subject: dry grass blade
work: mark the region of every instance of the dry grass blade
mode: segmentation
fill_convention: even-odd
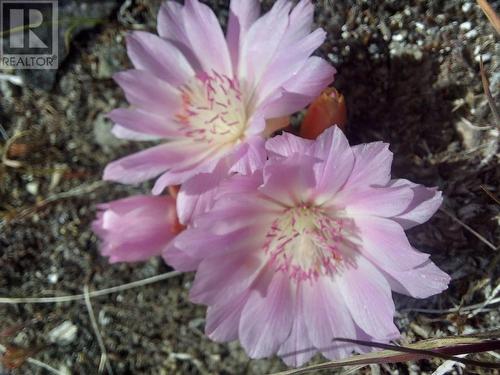
[[[494,350],[493,346],[500,347],[500,341],[494,340],[498,335],[498,330],[487,334],[464,336],[457,336],[444,338],[425,340],[409,345],[404,348],[413,351],[410,353],[402,353],[402,347],[393,347],[399,350],[392,349],[360,355],[356,355],[344,360],[331,361],[316,365],[309,366],[298,369],[281,372],[272,375],[287,375],[304,374],[329,369],[339,368],[349,366],[376,364],[402,362],[424,358],[442,356],[443,352],[450,357],[456,354]],[[494,364],[487,362],[479,362],[482,367],[485,363],[487,366],[491,365],[495,368],[500,368],[500,364]],[[453,357],[454,360],[461,361],[462,359],[457,357]],[[417,350],[420,354],[414,353],[413,350]],[[424,355],[422,351],[429,353]]]
[[[100,188],[104,187],[107,183],[104,181],[98,181],[86,185],[82,185],[68,191],[67,191],[52,195],[33,206],[25,209],[15,214],[14,218],[7,220],[10,222],[17,220],[23,219],[32,214],[41,208],[51,203],[64,199],[73,198],[82,195],[91,193]],[[0,223],[0,229],[8,222],[5,220]]]
[[[500,368],[500,364],[467,359],[445,353],[448,351],[455,352],[455,347],[446,347],[433,350],[419,349],[374,342],[344,338],[336,338],[334,341],[344,342],[356,344],[364,346],[396,351],[404,353],[413,354],[417,355],[417,357],[412,357],[411,360],[420,359],[419,357],[425,358],[426,357],[435,357],[447,360],[451,360],[465,364],[475,366],[487,368]],[[461,346],[458,350],[462,351],[466,348],[465,352],[478,352],[496,350],[500,348],[500,340],[490,340],[482,343],[466,345]],[[442,350],[443,352],[437,351]]]
[[[477,0],[478,5],[479,5],[497,32],[498,33],[500,33],[500,19],[497,15],[494,10],[489,3],[485,0]]]
[[[496,127],[500,127],[500,116],[494,100],[489,88],[489,81],[486,75],[481,55],[480,58],[480,71],[483,90],[487,98],[489,105],[494,117]]]
[[[496,246],[490,242],[484,237],[476,231],[459,219],[454,215],[443,208],[438,209],[447,215],[453,220],[459,224],[466,229],[476,237],[482,242],[495,251],[497,250],[497,246]]]
[[[491,192],[485,186],[481,184],[480,187],[487,195],[499,205],[500,205],[500,200]]]
[[[89,292],[89,296],[90,298],[102,296],[150,284],[169,279],[177,276],[181,274],[181,272],[175,271],[164,273],[140,280],[125,284],[120,285],[113,287],[95,291]],[[34,303],[53,303],[77,301],[85,299],[85,294],[78,294],[76,295],[71,295],[55,297],[36,297],[16,298],[0,297],[0,303],[7,304]]]
[[[113,375],[113,371],[110,363],[108,359],[107,351],[101,334],[100,333],[99,328],[93,309],[90,299],[88,285],[85,285],[84,288],[85,306],[86,305],[91,323],[93,329],[99,346],[101,351],[101,359],[98,370],[98,373],[102,373],[105,366],[109,375]]]

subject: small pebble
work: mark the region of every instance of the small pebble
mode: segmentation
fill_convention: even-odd
[[[472,8],[473,4],[469,2],[467,2],[462,5],[462,10],[464,13],[468,13]]]
[[[49,274],[47,278],[48,278],[48,282],[52,284],[56,284],[58,282],[58,278],[59,279],[57,274],[56,273],[53,273]]]
[[[37,195],[38,194],[39,186],[38,182],[31,182],[27,184],[26,185],[26,189],[29,193],[33,195]]]
[[[404,40],[405,36],[402,34],[396,34],[392,36],[392,39],[397,42],[400,42]]]
[[[48,334],[49,341],[61,345],[68,345],[75,340],[78,329],[79,328],[70,321],[64,321],[63,323],[51,330]]]
[[[465,37],[468,39],[475,39],[478,35],[478,31],[475,29],[473,29],[471,30],[465,34]]]
[[[467,21],[462,23],[461,23],[459,27],[461,31],[467,31],[471,30],[472,26],[471,22]]]

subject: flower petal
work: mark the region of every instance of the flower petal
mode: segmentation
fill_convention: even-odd
[[[318,184],[316,188],[318,195],[317,199],[318,203],[326,202],[337,193],[345,183],[351,174],[354,164],[354,155],[344,134],[336,125],[325,130],[318,138],[313,147],[313,154],[324,162],[315,165],[315,173]]]
[[[298,137],[288,132],[283,132],[282,134],[271,138],[267,140],[265,147],[271,157],[276,156],[289,157],[296,153],[304,154],[308,154],[313,142],[309,140]]]
[[[367,260],[364,257],[360,256],[354,259],[356,266],[347,266],[339,277],[337,281],[340,292],[356,324],[368,334],[373,337],[392,337],[399,332],[393,321],[395,310],[394,304],[392,298],[390,285],[382,274]]]
[[[241,317],[241,313],[248,300],[250,293],[249,289],[230,300],[225,300],[218,304],[209,306],[207,310],[207,315],[206,319],[205,332],[211,339],[217,342],[223,342],[236,340],[238,337],[239,325]]]
[[[395,292],[411,296],[415,298],[425,298],[439,293],[447,289],[450,281],[450,276],[438,268],[432,261],[428,260],[427,262],[413,269],[405,271],[400,271],[392,269],[383,270],[389,275],[388,280],[392,288]]]
[[[175,235],[173,228],[176,220],[175,201],[169,197],[134,196],[127,198],[113,201],[100,206],[101,210],[93,224],[93,229],[103,242],[101,248],[102,255],[109,257],[110,263],[143,261],[160,254],[162,249],[166,246]]]
[[[214,71],[220,74],[224,74],[228,77],[233,77],[233,71],[228,49],[222,30],[216,16],[210,8],[206,5],[201,3],[197,0],[186,0],[183,16],[184,18],[184,27],[188,41],[192,50],[196,55],[201,65],[205,72],[210,72]]]
[[[261,17],[251,26],[241,42],[241,48],[238,72],[240,81],[246,84],[241,88],[251,97],[255,89],[273,58],[287,28],[288,24],[291,5],[290,1],[278,0],[274,4],[271,10]]]
[[[130,103],[148,111],[151,111],[169,118],[181,108],[181,95],[177,90],[166,82],[158,78],[147,72],[138,70],[129,70],[117,73],[113,77],[124,91],[127,99]]]
[[[271,282],[268,282],[264,276],[260,277],[258,283],[252,291],[245,306],[242,311],[239,329],[239,336],[242,345],[251,358],[262,358],[274,354],[289,335],[292,327],[293,317],[293,298],[291,294],[291,287],[289,278],[285,273],[279,272],[272,276]]]
[[[267,158],[264,145],[265,141],[261,136],[257,136],[247,138],[245,143],[240,145],[233,151],[232,156],[234,163],[229,171],[232,173],[239,173],[244,175],[253,173],[255,171],[262,168]]]
[[[103,179],[119,182],[126,184],[136,184],[157,176],[172,166],[181,161],[185,158],[186,150],[186,145],[178,144],[171,142],[170,143],[162,144],[136,153],[117,160],[108,164],[105,169]]]
[[[111,111],[107,116],[110,119],[121,126],[135,132],[153,136],[166,138],[177,137],[181,134],[172,126],[172,120],[166,118],[139,108],[119,108]]]
[[[300,285],[296,288],[297,294],[294,307],[294,318],[290,335],[280,347],[278,353],[277,353],[288,366],[295,367],[301,366],[312,358],[313,355],[316,354],[317,350],[309,338],[306,322],[307,317],[304,313],[304,303],[302,295],[303,291],[302,286]]]
[[[413,268],[423,263],[428,259],[429,255],[415,251],[410,244],[402,227],[397,223],[389,219],[368,216],[364,217],[359,216],[353,219],[359,231],[358,235],[363,240],[359,251],[383,269],[408,270]]]
[[[372,188],[368,187],[360,191],[346,189],[340,193],[341,197],[337,196],[336,198],[343,203],[346,207],[347,214],[351,217],[361,215],[370,215],[391,218],[406,211],[412,201],[414,195],[412,190],[406,187],[382,187]]]
[[[231,299],[250,287],[253,282],[258,275],[263,265],[263,259],[257,256],[237,253],[222,256],[207,258],[202,261],[199,265],[193,285],[190,291],[190,300],[196,303],[209,305],[218,304]]]
[[[202,70],[198,57],[192,49],[187,34],[184,19],[185,7],[182,5],[174,1],[166,1],[161,5],[158,17],[158,34],[163,38],[173,43],[183,54],[195,71],[199,71]]]
[[[347,183],[345,187],[350,187],[356,185],[368,186],[373,185],[385,185],[390,181],[393,156],[388,144],[381,142],[371,142],[373,143],[364,144],[351,147],[355,157],[355,162],[354,167]]]
[[[180,249],[175,246],[175,241],[171,241],[167,247],[162,250],[162,256],[165,262],[177,271],[186,272],[194,271],[199,267],[200,259],[193,258]]]
[[[120,139],[128,140],[143,141],[154,141],[162,139],[162,137],[143,133],[134,131],[122,126],[118,124],[115,124],[112,129],[111,132],[114,136]]]
[[[259,191],[270,198],[285,205],[290,206],[306,202],[310,199],[311,194],[317,183],[315,178],[314,169],[319,161],[313,157],[296,153],[284,161],[268,162],[264,168],[264,182]]]
[[[396,187],[403,186],[409,187],[413,190],[414,196],[412,201],[405,212],[400,214],[394,220],[401,224],[404,229],[409,229],[415,226],[423,223],[429,220],[432,216],[439,208],[443,202],[442,192],[434,188],[430,188],[416,184],[410,181],[402,179],[391,181],[390,186]]]
[[[334,280],[327,276],[323,276],[312,282],[306,282],[301,285],[304,289],[303,294],[303,299],[304,313],[309,337],[313,344],[326,356],[331,359],[335,359],[348,357],[352,351],[352,346],[343,344],[335,343],[332,341],[335,337],[356,338],[356,329],[352,318]]]
[[[129,57],[136,69],[147,71],[167,82],[175,86],[181,85],[187,82],[190,78],[194,77],[194,71],[182,53],[172,44],[166,40],[148,32],[136,31],[127,36],[127,51]]]
[[[326,36],[325,30],[318,29],[303,38],[292,45],[281,48],[267,68],[257,88],[256,93],[258,98],[257,103],[259,104],[265,101],[266,98],[281,87],[288,81],[295,78],[305,65],[310,56],[318,47],[322,45]]]
[[[226,37],[228,46],[234,68],[238,66],[240,46],[242,40],[253,23],[258,19],[260,12],[260,4],[258,0],[231,0],[228,24],[227,37]]]

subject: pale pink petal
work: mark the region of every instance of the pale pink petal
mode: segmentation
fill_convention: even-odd
[[[299,111],[305,107],[317,97],[333,81],[336,70],[324,60],[315,56],[311,56],[306,62],[300,71],[283,85],[281,97],[265,103],[264,103],[266,116],[271,117],[278,117]]]
[[[393,154],[389,149],[389,145],[382,142],[374,142],[351,147],[355,157],[355,164],[346,186],[354,186],[358,184],[363,186],[378,185],[385,185],[390,181],[391,175],[391,167],[393,158]]]
[[[115,124],[112,129],[111,132],[114,136],[120,139],[128,140],[143,141],[154,141],[162,139],[162,137],[143,133],[134,131],[122,126],[118,124]]]
[[[141,108],[170,118],[174,114],[181,108],[181,96],[177,89],[160,79],[147,72],[138,70],[130,70],[117,73],[113,77],[124,91],[128,102]]]
[[[413,191],[407,187],[380,187],[374,188],[365,186],[363,190],[346,189],[339,194],[336,199],[346,206],[347,213],[352,217],[356,216],[369,215],[385,217],[391,218],[406,211],[413,199],[414,195]]]
[[[232,78],[233,71],[228,49],[222,30],[216,16],[208,6],[196,0],[186,0],[184,11],[184,25],[187,38],[189,41],[192,51],[197,55],[201,65],[205,72],[209,72],[214,71]]]
[[[304,315],[309,338],[315,346],[319,350],[326,356],[331,359],[336,359],[349,356],[352,350],[351,345],[340,344],[333,342],[334,337],[356,338],[356,329],[352,318],[339,291],[339,287],[330,276],[323,276],[312,282],[306,282],[302,284],[303,290],[303,297]]]
[[[101,250],[102,255],[108,256],[111,263],[118,262],[132,262],[146,260],[154,256],[160,255],[162,249],[168,244],[175,234],[173,230],[176,218],[175,207],[175,201],[170,197],[136,196],[110,202],[100,206],[101,211],[97,214],[97,219],[93,224],[93,231],[102,239]]]
[[[389,275],[388,280],[392,288],[395,292],[405,294],[417,298],[425,298],[439,293],[447,289],[450,281],[450,276],[438,268],[432,261],[428,260],[426,263],[413,269],[405,271],[400,271],[392,269],[385,269],[384,271]]]
[[[246,193],[248,192],[252,201],[249,206],[255,207],[257,205],[253,196],[257,191],[257,189],[263,182],[262,170],[258,170],[253,173],[245,175],[233,175],[229,178],[226,179],[221,182],[217,190],[217,197],[218,203],[217,207],[221,207],[221,205],[225,205],[228,199],[228,197],[235,196],[238,200],[229,202],[228,208],[232,208],[234,203],[241,202],[240,198]]]
[[[195,71],[200,71],[201,67],[200,62],[196,54],[192,49],[190,42],[187,36],[186,27],[184,23],[184,19],[185,7],[182,5],[174,1],[166,1],[161,5],[158,17],[158,34],[163,38],[173,43],[183,54]]]
[[[297,74],[297,75],[285,83],[283,87],[287,92],[298,93],[309,96],[312,99],[318,96],[326,86],[333,82],[334,76],[337,70],[326,61],[316,56],[312,56],[306,60],[305,64]]]
[[[295,154],[287,159],[280,162],[267,163],[264,169],[264,183],[259,189],[260,192],[278,202],[291,206],[308,201],[317,183],[315,178],[314,169],[318,162],[317,159],[310,156],[299,154]]]
[[[241,313],[248,300],[250,294],[250,290],[246,290],[238,296],[230,300],[221,301],[221,303],[209,306],[207,310],[207,315],[206,319],[205,332],[211,339],[217,342],[224,342],[236,340],[238,337],[239,325],[241,317]]]
[[[253,23],[257,20],[260,14],[260,4],[258,0],[231,0],[230,7],[227,34],[226,38],[232,61],[233,67],[237,67],[238,65],[240,49],[240,44],[244,36]]]
[[[263,276],[259,279],[242,311],[239,329],[239,336],[242,345],[251,358],[262,358],[274,354],[289,335],[292,327],[293,317],[293,297],[290,290],[291,286],[287,275],[281,272],[273,274],[270,282]]]
[[[242,41],[238,71],[240,82],[245,83],[243,90],[249,94],[252,94],[273,58],[286,30],[288,26],[289,16],[291,5],[290,1],[278,0],[273,6],[271,10],[257,20],[243,37]]]
[[[195,143],[185,149],[183,160],[178,162],[173,168],[165,173],[157,179],[152,190],[153,194],[158,195],[162,193],[167,186],[179,185],[200,173],[209,173],[213,171],[217,165],[220,158],[218,158],[215,151],[203,144],[197,144]],[[197,149],[193,149],[192,152],[188,152],[194,147],[198,147]]]
[[[166,40],[147,32],[137,31],[127,35],[127,51],[129,57],[136,69],[147,71],[167,82],[175,86],[181,85],[187,82],[190,78],[194,77],[194,71],[184,56],[176,47]]]
[[[343,186],[351,174],[354,164],[354,155],[344,134],[336,125],[325,130],[318,138],[314,145],[313,154],[324,162],[318,163],[315,167],[315,172],[317,183],[316,190],[318,194],[317,202],[325,202],[332,198]]]
[[[119,108],[111,111],[107,116],[109,118],[117,124],[132,131],[148,135],[166,138],[177,137],[181,134],[175,128],[172,120],[139,108]]]
[[[250,287],[260,272],[264,263],[262,258],[251,254],[250,255],[237,253],[216,257],[205,258],[199,265],[193,285],[190,291],[190,298],[193,302],[208,305],[218,304],[231,299],[238,295]]]
[[[423,223],[429,220],[432,216],[439,208],[443,202],[442,192],[434,188],[429,188],[422,185],[418,185],[410,181],[402,179],[391,181],[390,186],[406,186],[412,189],[414,193],[414,197],[413,200],[405,212],[394,218],[394,220],[401,224],[404,229],[409,229],[415,226]]]
[[[301,366],[312,358],[313,355],[318,351],[312,342],[309,338],[308,329],[306,323],[307,317],[304,313],[304,306],[303,289],[301,285],[296,286],[296,294],[294,306],[294,318],[291,331],[289,336],[286,340],[280,347],[277,353],[288,366],[295,367]]]
[[[108,180],[115,181],[127,184],[136,184],[157,176],[174,165],[184,160],[189,152],[193,152],[187,144],[179,143],[169,142],[144,150],[109,163],[105,169],[103,179]]]
[[[289,47],[281,49],[267,68],[256,90],[256,94],[258,98],[257,103],[259,104],[265,101],[268,96],[278,89],[285,83],[296,76],[304,66],[309,57],[325,40],[326,34],[321,28],[317,30],[293,44],[293,48]]]
[[[371,260],[384,269],[409,270],[423,263],[428,259],[429,255],[415,251],[408,241],[405,233],[399,224],[389,219],[380,218],[366,216],[368,217],[356,217],[354,220],[359,233],[355,233],[363,240],[360,246],[360,251]]]
[[[201,259],[197,258],[193,258],[183,251],[175,246],[175,241],[171,241],[167,247],[162,250],[162,256],[165,262],[176,270],[183,272],[188,272],[195,271],[198,267]]]
[[[215,234],[205,229],[192,228],[181,233],[175,240],[175,246],[182,249],[190,256],[194,258],[201,258],[231,254],[232,253],[251,253],[263,245],[265,232],[263,234],[260,226],[253,225],[222,234]]]
[[[289,157],[296,153],[308,154],[311,147],[313,143],[313,141],[296,136],[288,132],[283,132],[282,134],[271,138],[266,142],[265,148],[271,155],[276,156]]]
[[[314,8],[313,3],[309,0],[300,0],[290,13],[290,19],[286,34],[284,40],[281,42],[286,46],[290,46],[294,44],[300,40],[305,37],[311,32],[313,24]]]
[[[363,256],[359,256],[354,259],[355,265],[346,267],[337,279],[338,288],[356,324],[368,334],[374,337],[391,337],[399,332],[393,321],[395,310],[394,304],[392,298],[390,285],[382,274],[368,261]]]
[[[266,140],[259,136],[254,137],[249,137],[244,144],[239,145],[233,152],[232,157],[234,164],[230,167],[230,172],[235,173],[239,173],[244,175],[252,173],[263,166],[267,158],[264,145]]]
[[[201,173],[191,178],[183,183],[177,197],[177,209],[180,222],[184,224],[187,224],[191,222],[193,217],[195,217],[207,211],[212,205],[218,187],[222,180],[227,176],[228,170],[226,163],[220,162],[211,173]]]

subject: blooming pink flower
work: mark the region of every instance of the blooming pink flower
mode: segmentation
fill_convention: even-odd
[[[132,107],[113,110],[108,116],[116,123],[114,134],[121,138],[166,140],[158,145],[110,163],[105,170],[103,178],[124,183],[137,183],[159,176],[153,189],[154,194],[160,194],[166,186],[180,184],[199,173],[211,174],[216,169],[219,177],[231,172],[250,172],[266,158],[262,147],[263,140],[272,130],[272,125],[266,128],[266,120],[276,119],[300,110],[332,82],[335,71],[324,59],[310,55],[325,40],[325,33],[321,28],[311,32],[314,8],[310,0],[301,0],[292,10],[292,1],[278,0],[269,12],[259,18],[259,0],[231,0],[227,35],[225,37],[214,13],[205,5],[196,0],[186,0],[184,6],[169,0],[162,6],[158,16],[158,36],[145,32],[133,32],[127,39],[127,50],[135,69],[119,73],[114,77],[124,92]],[[181,213],[184,223],[189,213]],[[201,194],[192,194],[193,200]]]
[[[355,346],[331,341],[336,337],[383,341],[398,338],[399,332],[393,321],[395,311],[391,290],[418,298],[426,298],[447,288],[449,277],[431,262],[428,255],[415,250],[409,243],[404,230],[428,220],[441,204],[441,192],[403,180],[391,180],[392,155],[387,144],[377,142],[350,147],[343,133],[336,127],[327,129],[315,142],[287,134],[268,139],[266,146],[269,158],[260,169],[251,174],[230,177],[220,186],[212,209],[195,219],[194,224],[172,241],[164,255],[168,263],[183,270],[198,269],[190,294],[192,301],[207,305],[206,334],[216,341],[238,340],[252,358],[266,357],[276,353],[289,365],[298,366],[306,362],[318,351],[330,359],[346,357],[354,350],[364,350]]]
[[[93,222],[92,229],[102,239],[101,251],[102,255],[109,257],[110,263],[143,261],[160,254],[179,230],[174,199],[167,196],[156,197],[148,196],[134,196],[99,205],[100,210],[97,215],[97,219]]]

